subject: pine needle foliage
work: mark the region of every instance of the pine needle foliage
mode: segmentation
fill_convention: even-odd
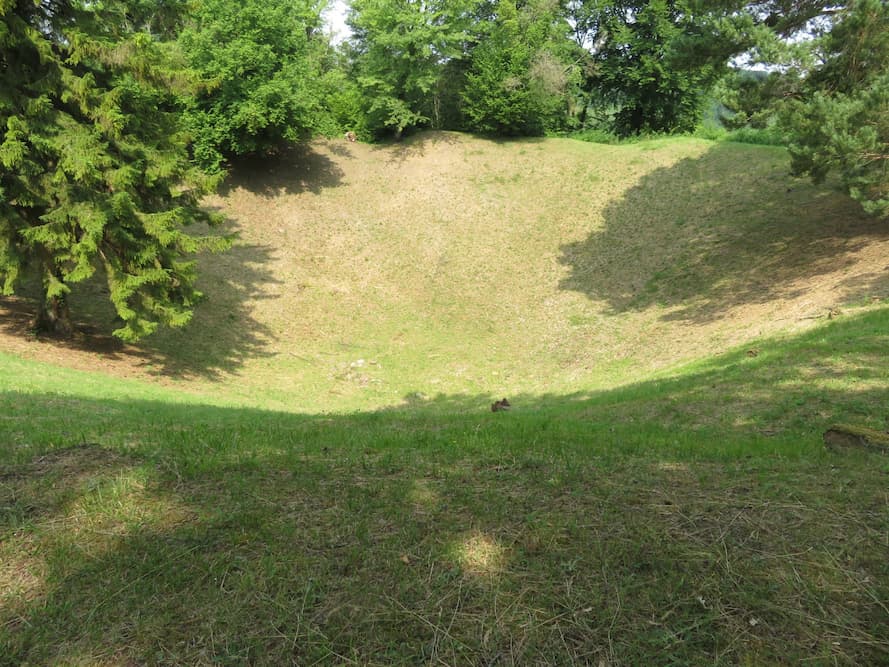
[[[810,73],[797,96],[789,100],[782,111],[781,122],[791,137],[790,149],[794,173],[810,175],[816,182],[823,181],[829,172],[839,175],[847,192],[870,213],[882,218],[889,218],[889,4],[880,0],[859,0],[849,4],[841,14],[835,26],[816,45],[821,64]]]
[[[129,342],[154,332],[159,325],[185,326],[202,294],[195,289],[194,252],[224,249],[230,241],[214,234],[186,234],[186,226],[199,222],[214,224],[216,220],[199,206],[199,201],[215,184],[190,164],[176,115],[175,94],[188,87],[188,76],[178,67],[157,27],[170,20],[167,14],[177,3],[164,3],[164,14],[142,2],[108,1],[0,0],[0,287],[5,295],[13,294],[30,275],[41,280],[43,297],[35,325],[64,335],[73,332],[67,300],[73,288],[98,272],[106,277],[110,298],[122,323],[114,335]]]

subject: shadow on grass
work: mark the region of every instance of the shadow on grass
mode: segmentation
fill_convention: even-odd
[[[330,138],[326,140],[325,145],[326,149],[336,156],[343,158],[354,158],[354,153],[350,146],[352,142],[345,139],[338,139]]]
[[[270,198],[274,198],[284,194],[298,194],[306,192],[319,193],[326,189],[333,188],[340,185],[343,174],[342,170],[328,157],[315,151],[309,145],[295,145],[277,153],[263,156],[247,156],[233,163],[230,173],[220,189],[220,195],[227,196],[239,189]]]
[[[645,309],[656,304],[673,308],[664,318],[702,323],[718,318],[735,308],[800,296],[819,287],[820,278],[832,273],[831,281],[839,281],[842,303],[889,295],[889,275],[884,270],[842,281],[837,277],[845,267],[855,264],[854,254],[875,241],[889,241],[889,226],[864,216],[856,202],[841,194],[788,176],[788,162],[785,151],[732,144],[716,144],[700,158],[686,159],[643,176],[638,184],[603,211],[604,225],[584,240],[562,246],[561,262],[572,271],[560,288],[579,292],[597,301],[604,301],[614,313]]]
[[[138,353],[156,374],[173,377],[203,377],[217,380],[222,374],[236,371],[246,360],[273,356],[268,347],[275,339],[274,331],[253,316],[253,303],[276,298],[273,289],[282,283],[268,267],[274,258],[275,249],[269,246],[236,243],[229,251],[203,258],[198,267],[198,285],[205,295],[206,302],[197,306],[192,323],[181,329],[162,329],[138,344]]]
[[[191,322],[182,329],[161,329],[137,344],[125,344],[111,334],[120,325],[108,296],[108,287],[98,275],[89,281],[77,285],[70,298],[72,314],[75,319],[75,335],[69,338],[35,334],[31,327],[37,307],[36,289],[25,289],[22,297],[0,300],[0,305],[6,310],[0,329],[6,334],[53,346],[62,354],[67,350],[96,354],[97,367],[106,362],[129,362],[154,374],[169,377],[202,377],[213,379],[234,371],[247,359],[268,356],[267,345],[275,339],[272,330],[252,316],[251,304],[260,299],[269,299],[268,288],[281,283],[267,267],[274,255],[271,247],[236,243],[229,251],[198,258],[198,287],[204,293],[206,301],[197,305]],[[237,228],[230,223],[222,234]]]
[[[437,147],[443,145],[458,145],[461,141],[461,135],[457,133],[430,130],[408,135],[399,141],[392,140],[371,146],[376,151],[384,151],[387,155],[387,161],[391,163],[402,163],[411,159],[425,156],[429,150],[433,150]]]
[[[839,319],[805,334],[762,342],[754,357],[739,349],[680,375],[586,396],[514,396],[512,412],[491,414],[488,396],[441,396],[422,401],[411,393],[402,407],[372,413],[308,415],[125,399],[101,400],[69,394],[0,393],[0,664],[92,663],[389,664],[655,664],[668,654],[676,664],[769,664],[801,661],[880,665],[889,655],[889,569],[884,550],[889,528],[885,457],[826,454],[819,433],[833,419],[887,428],[889,307]],[[758,423],[784,431],[763,433]],[[70,447],[83,439],[99,445]]]

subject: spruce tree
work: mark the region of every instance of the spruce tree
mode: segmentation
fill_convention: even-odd
[[[35,325],[64,335],[73,331],[67,302],[72,289],[98,272],[107,280],[110,298],[123,324],[113,333],[124,340],[135,340],[154,331],[159,325],[181,326],[187,323],[201,294],[194,287],[194,263],[189,256],[201,250],[223,248],[228,243],[219,236],[186,234],[187,224],[213,221],[198,202],[212,184],[191,166],[177,120],[174,91],[188,82],[166,49],[162,27],[170,25],[177,2],[162,3],[163,16],[147,2],[115,0],[0,0],[0,288],[5,295],[13,294],[32,275],[43,287]]]

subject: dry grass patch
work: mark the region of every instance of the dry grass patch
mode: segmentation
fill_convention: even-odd
[[[504,571],[508,559],[504,547],[494,538],[481,532],[472,532],[458,541],[454,546],[456,558],[462,569],[467,574],[480,577],[495,577]]]
[[[26,464],[0,467],[0,625],[12,633],[23,631],[30,609],[47,599],[64,583],[58,572],[60,564],[70,560],[70,566],[82,561],[98,561],[113,553],[133,532],[152,527],[172,527],[189,519],[189,513],[177,504],[157,497],[146,491],[145,475],[134,459],[96,445],[89,444],[56,450],[40,456]]]
[[[323,141],[273,159],[249,161],[236,168],[224,192],[207,203],[227,215],[240,240],[233,252],[201,261],[202,287],[209,296],[189,330],[162,333],[139,347],[109,350],[96,359],[82,349],[21,342],[17,328],[8,330],[3,345],[19,354],[80,368],[96,362],[108,373],[154,378],[235,401],[282,409],[319,410],[397,405],[412,395],[576,392],[630,382],[677,363],[708,356],[758,336],[808,327],[837,307],[889,295],[884,265],[889,238],[884,226],[867,221],[844,196],[787,177],[787,157],[781,149],[680,139],[608,147],[567,140],[494,142],[452,133],[427,133],[390,147]]]

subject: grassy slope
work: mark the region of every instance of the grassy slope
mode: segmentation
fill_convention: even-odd
[[[315,144],[310,152],[244,165],[214,204],[229,215],[243,242],[234,252],[206,261],[201,275],[209,300],[198,312],[194,328],[164,334],[138,348],[109,351],[101,357],[110,373],[157,377],[191,391],[230,395],[232,400],[288,410],[346,410],[396,405],[438,395],[564,394],[600,389],[647,378],[651,372],[718,353],[751,338],[812,325],[831,308],[889,295],[889,279],[883,271],[889,239],[885,226],[864,219],[847,198],[788,177],[786,153],[777,149],[685,139],[661,140],[626,146],[600,146],[567,140],[498,143],[447,133],[422,135],[398,146],[376,147],[338,142]],[[92,370],[96,357],[68,349],[53,362]],[[10,347],[32,358],[48,358],[45,347],[7,338]],[[85,313],[99,300],[93,299],[76,305]]]
[[[824,452],[819,435],[834,420],[887,428],[889,308],[866,297],[883,295],[882,236],[831,195],[784,181],[776,151],[681,140],[599,150],[570,142],[495,144],[447,135],[397,149],[319,147],[312,178],[289,171],[231,191],[221,205],[252,220],[242,224],[245,245],[205,277],[211,300],[188,335],[171,335],[142,350],[66,351],[55,365],[20,358],[46,356],[46,346],[28,343],[18,357],[0,356],[0,664],[252,663],[269,664],[719,664],[791,662],[874,664],[889,659],[889,503],[885,457]],[[558,208],[560,186],[583,163],[585,179],[615,184],[613,193]],[[491,393],[508,393],[517,408],[504,415],[486,411]],[[108,376],[153,371],[179,371],[158,384]],[[105,374],[77,371],[81,357],[104,362]],[[469,179],[453,171],[455,154],[471,166]],[[845,312],[831,321],[821,315],[838,304]],[[341,414],[348,407],[400,406]],[[792,216],[800,230],[775,225]],[[194,336],[226,322],[215,336]],[[450,201],[458,184],[468,198]]]
[[[0,663],[126,664],[137,663],[370,664],[529,664],[756,664],[810,660],[817,664],[876,664],[889,656],[887,460],[870,454],[833,455],[822,450],[819,431],[834,418],[885,427],[885,350],[889,313],[882,308],[787,338],[760,341],[756,358],[742,348],[669,377],[584,397],[522,395],[520,411],[495,415],[473,408],[482,398],[441,397],[420,407],[340,416],[270,412],[245,407],[217,406],[164,389],[3,358],[4,465],[1,469]]]

